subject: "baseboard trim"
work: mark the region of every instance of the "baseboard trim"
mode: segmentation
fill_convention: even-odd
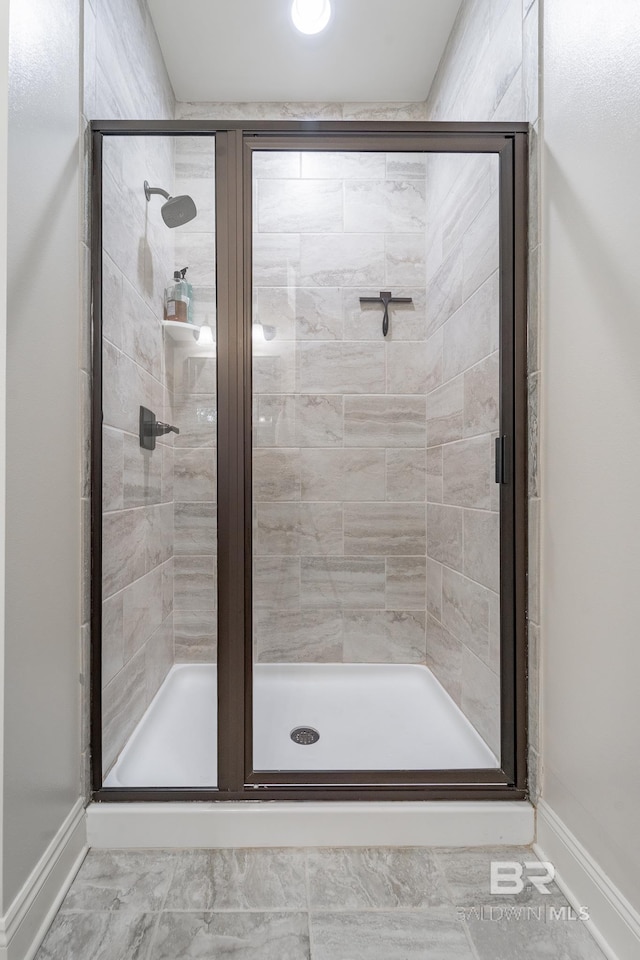
[[[534,809],[527,801],[474,802],[264,803],[93,803],[87,810],[88,843],[92,848],[138,848],[306,846],[476,846],[532,843],[534,838]]]
[[[85,808],[82,800],[78,799],[43,855],[4,916],[0,918],[0,960],[32,960],[87,852]]]
[[[587,906],[591,918],[585,923],[592,935],[609,960],[633,960],[640,956],[640,914],[606,875],[586,849],[545,801],[541,799],[537,808],[537,838],[533,849],[539,857],[554,864],[557,871],[557,883],[573,907]]]

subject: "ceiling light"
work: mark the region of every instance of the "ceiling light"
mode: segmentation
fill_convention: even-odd
[[[293,0],[291,11],[292,20],[297,29],[304,34],[310,35],[319,33],[328,25],[331,15],[331,7],[330,0]]]

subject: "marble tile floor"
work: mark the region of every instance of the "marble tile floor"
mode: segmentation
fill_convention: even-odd
[[[88,854],[34,960],[286,960],[508,960],[602,960],[603,955],[580,919],[569,919],[569,906],[555,884],[545,896],[528,883],[519,895],[490,895],[490,860],[535,861],[530,848],[502,847],[477,849],[403,848],[181,850],[177,851],[93,850]]]

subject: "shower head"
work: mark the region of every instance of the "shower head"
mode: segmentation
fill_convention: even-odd
[[[196,205],[191,197],[187,195],[183,195],[175,197],[171,197],[166,191],[161,188],[150,187],[147,181],[144,182],[144,193],[148,202],[153,194],[158,194],[166,198],[166,202],[162,205],[161,212],[164,221],[169,228],[174,228],[192,220],[196,217],[197,213]]]

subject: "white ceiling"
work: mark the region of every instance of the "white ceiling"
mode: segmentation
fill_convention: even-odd
[[[291,0],[150,0],[151,12],[176,97],[181,101],[420,101],[426,98],[461,0],[332,0],[333,16],[327,29],[317,36],[304,36],[295,29],[290,18]]]

